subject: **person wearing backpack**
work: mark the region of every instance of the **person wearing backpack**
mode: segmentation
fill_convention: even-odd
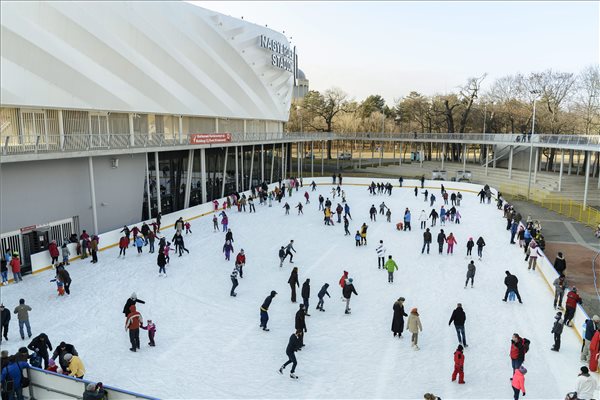
[[[517,333],[514,333],[511,340],[510,357],[513,370],[513,373],[522,365],[525,359],[525,355],[529,349],[529,345],[530,341],[528,339],[520,337]]]
[[[23,369],[27,369],[30,365],[24,361],[17,361],[15,355],[9,357],[8,365],[2,369],[1,376],[2,392],[7,393],[9,398],[19,400],[23,400],[23,395],[22,391],[23,387],[29,385],[29,379],[23,377],[22,373]]]

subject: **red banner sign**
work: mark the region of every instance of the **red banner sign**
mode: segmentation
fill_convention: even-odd
[[[222,143],[226,143],[231,142],[231,133],[216,133],[212,134],[190,134],[190,144],[207,144]]]
[[[36,225],[31,225],[33,226],[29,226],[20,228],[20,232],[23,233],[31,232],[32,231],[36,229]]]

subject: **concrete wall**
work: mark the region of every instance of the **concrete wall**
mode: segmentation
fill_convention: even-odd
[[[77,158],[0,164],[0,232],[9,232],[27,226],[41,224],[79,215],[80,228],[92,233],[93,227],[88,162],[88,158]],[[99,233],[138,221],[141,216],[144,188],[145,170],[145,154],[119,156],[119,167],[114,170],[111,166],[111,157],[93,157],[98,217]]]

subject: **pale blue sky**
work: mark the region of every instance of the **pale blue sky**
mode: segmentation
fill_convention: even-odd
[[[390,102],[415,90],[427,94],[442,93],[453,90],[469,77],[488,73],[487,85],[495,78],[519,72],[526,73],[548,69],[577,73],[586,66],[599,63],[599,38],[600,2],[556,2],[552,1],[512,2],[449,2],[356,2],[198,1],[194,4],[229,15],[272,28],[293,37],[299,56],[299,67],[306,73],[311,89],[322,90],[335,86],[342,88],[359,101],[370,94],[381,94]]]

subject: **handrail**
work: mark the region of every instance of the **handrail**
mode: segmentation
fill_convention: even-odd
[[[481,143],[505,145],[542,147],[546,146],[597,151],[600,150],[600,135],[556,135],[538,134],[531,136],[516,134],[464,133],[374,133],[358,132],[346,134],[340,133],[314,132],[309,133],[299,132],[255,132],[251,133],[233,132],[229,143],[234,145],[255,142],[274,141],[278,142],[299,141],[348,140],[381,141],[404,141],[458,143]],[[191,144],[192,133],[181,136],[184,142],[180,143],[178,135],[169,137],[162,133],[109,133],[96,134],[86,133],[84,134],[49,135],[25,136],[6,136],[2,144],[2,154],[6,156],[10,155],[71,152],[75,151],[108,150],[136,148],[187,146],[198,146]]]

